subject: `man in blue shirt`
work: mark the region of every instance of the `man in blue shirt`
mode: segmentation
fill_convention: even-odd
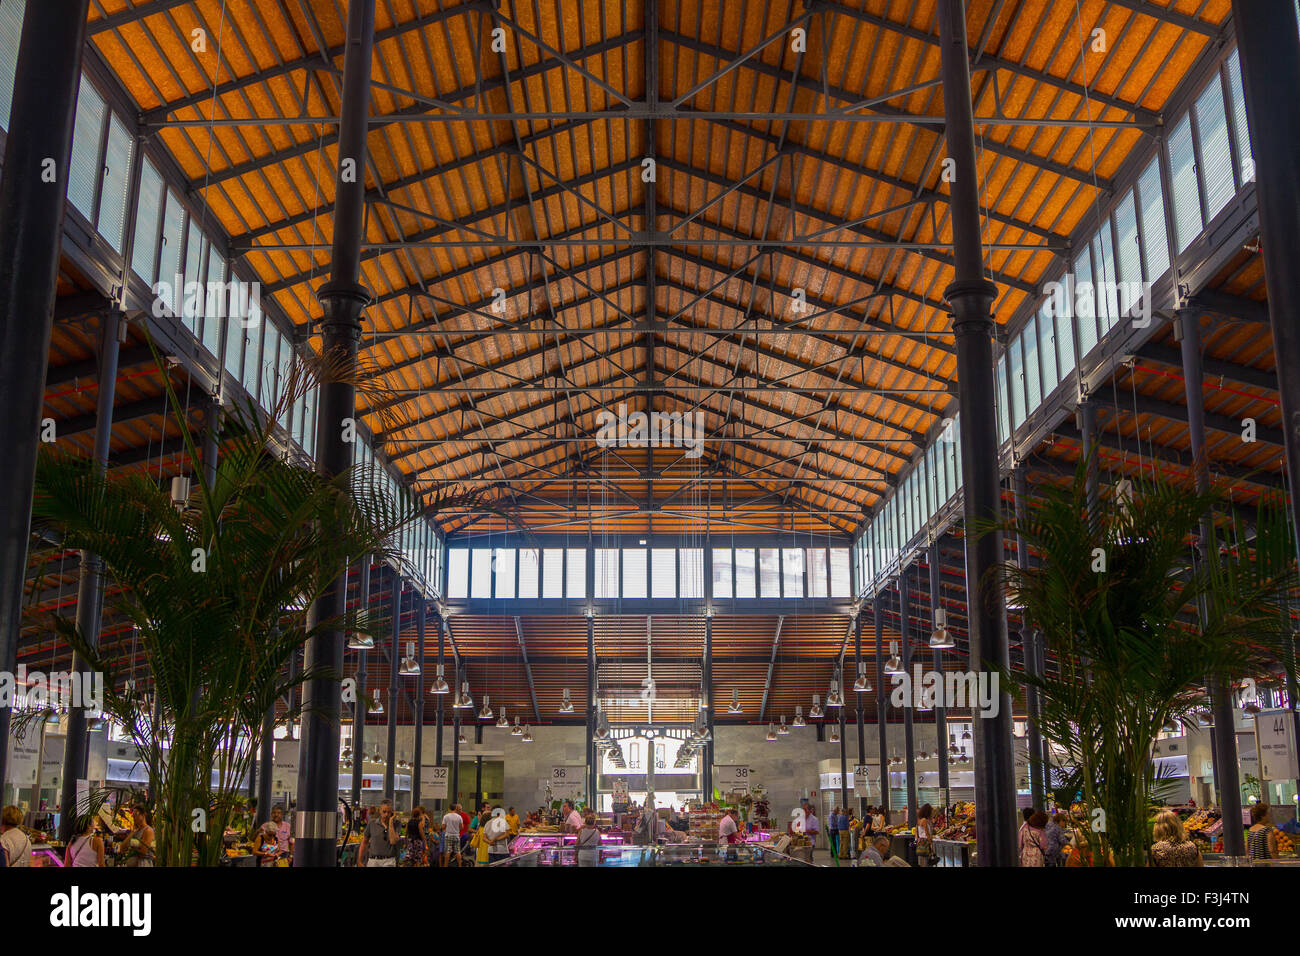
[[[838,856],[848,858],[852,857],[852,836],[849,818],[844,808],[839,808],[836,819],[836,827],[840,844]]]

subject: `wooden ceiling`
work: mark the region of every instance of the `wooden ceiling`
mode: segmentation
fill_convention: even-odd
[[[853,530],[955,404],[953,343],[941,293],[952,277],[934,2],[705,2],[680,0],[467,4],[380,0],[376,22],[364,277],[376,300],[368,310],[362,356],[375,387],[361,398],[384,453],[422,489],[449,482],[491,485],[528,523],[668,534],[696,528]],[[228,232],[286,318],[315,337],[316,290],[328,275],[345,3],[266,0],[142,4],[97,0],[93,41],[212,219]],[[972,2],[968,21],[980,155],[989,271],[1001,290],[994,310],[1004,323],[1023,302],[1228,14],[1229,0],[1172,5],[1054,2]],[[670,449],[597,447],[597,412],[618,409],[702,412],[708,437],[698,458]],[[450,516],[448,530],[493,528],[495,516]],[[1098,28],[1107,32],[1105,52],[1083,43]],[[207,52],[192,50],[193,30],[206,30]]]
[[[376,300],[367,310],[362,357],[373,384],[360,398],[384,456],[425,490],[444,484],[488,485],[534,529],[669,534],[798,530],[851,533],[956,407],[953,341],[942,293],[952,276],[937,33],[932,0],[726,3],[653,0],[472,3],[378,0],[363,275]],[[266,298],[318,348],[316,289],[329,277],[344,0],[92,1],[93,44],[187,179],[187,189],[257,273]],[[988,269],[999,290],[994,315],[1005,325],[1039,283],[1229,15],[1230,0],[1174,0],[1170,3],[977,0],[967,5],[972,65]],[[580,716],[586,701],[586,622],[582,617],[463,614],[450,622],[476,698],[535,722],[555,719],[566,686]],[[713,701],[721,718],[735,687],[746,720],[758,720],[771,665],[767,721],[826,693],[836,657],[852,644],[847,616],[806,614],[781,620],[771,615],[716,617]],[[1103,468],[1116,477],[1158,467],[1190,475],[1177,344],[1167,335],[1114,375],[1100,415]],[[668,614],[597,619],[597,653],[613,687],[640,684],[650,627],[653,671],[665,698],[697,696],[704,620]],[[118,381],[115,466],[148,468],[162,479],[186,466],[156,371],[134,333]],[[1234,374],[1206,377],[1207,412],[1280,425],[1267,327],[1204,319],[1206,354]],[[697,459],[674,449],[597,447],[597,412],[618,409],[703,412],[707,438]],[[94,323],[56,325],[46,409],[61,423],[94,415]],[[50,611],[76,603],[76,556],[47,550],[34,557],[23,659],[31,666],[66,659],[46,624]],[[1248,446],[1211,431],[1211,454],[1222,477],[1241,482],[1244,496],[1282,481],[1276,446]],[[1033,482],[1059,482],[1078,458],[1078,434],[1065,422],[1028,459]],[[1248,300],[1263,296],[1262,263],[1246,249],[1210,284]],[[950,626],[964,636],[965,583],[954,550],[942,573]],[[447,532],[500,529],[494,514],[449,515]],[[59,294],[67,301],[92,285],[65,260]],[[370,653],[369,688],[387,688],[384,654]],[[108,621],[104,640],[131,654],[128,631]],[[926,633],[927,600],[916,595],[914,633]],[[1104,53],[1079,44],[1099,27],[1109,37]],[[885,644],[899,636],[897,605],[885,614]],[[691,720],[688,704],[672,704],[657,719]],[[1134,410],[1134,396],[1166,404],[1166,414]],[[432,625],[424,644],[429,674],[438,641]],[[207,53],[190,48],[194,29],[206,30]],[[504,29],[505,52],[492,52],[492,27]],[[874,657],[874,631],[868,619],[862,654]],[[807,30],[804,50],[791,49],[793,26]]]

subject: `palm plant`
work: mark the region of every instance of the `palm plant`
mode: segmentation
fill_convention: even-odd
[[[383,623],[354,608],[341,619],[309,620],[307,612],[350,560],[365,554],[400,563],[403,557],[391,544],[405,524],[442,509],[493,508],[478,492],[447,488],[422,507],[411,495],[392,501],[379,485],[358,472],[326,478],[277,450],[276,420],[318,382],[341,374],[324,363],[311,368],[298,361],[291,370],[276,408],[265,415],[250,403],[225,415],[214,479],[200,471],[189,499],[177,502],[147,474],[105,473],[83,458],[56,452],[43,454],[38,464],[33,525],[61,536],[62,547],[88,550],[103,559],[107,579],[118,587],[109,604],[132,623],[151,678],[149,695],[135,679],[134,662],[92,645],[71,620],[56,616],[53,624],[93,669],[105,672],[105,710],[126,729],[141,755],[155,805],[158,865],[216,864],[221,854],[221,836],[236,805],[236,789],[259,749],[264,715],[281,701],[280,720],[293,720],[301,706],[285,711],[281,700],[292,687],[319,677],[342,678],[310,667],[290,677],[286,674],[289,657],[315,634],[339,629],[378,634]],[[199,460],[182,420],[192,462]],[[168,382],[171,407],[180,407]]]
[[[1023,569],[1011,561],[997,570],[1008,592],[1022,608],[1025,621],[1041,630],[1058,666],[1044,676],[1010,671],[1002,676],[1021,698],[1034,687],[1042,699],[1040,728],[1046,739],[1062,748],[1074,770],[1066,789],[1081,793],[1090,817],[1094,864],[1142,865],[1149,807],[1165,788],[1150,757],[1161,729],[1172,717],[1187,721],[1208,703],[1205,687],[1262,674],[1290,638],[1280,601],[1297,586],[1294,539],[1282,500],[1266,497],[1260,501],[1253,542],[1231,549],[1206,548],[1206,561],[1191,547],[1206,513],[1224,513],[1225,495],[1215,488],[1199,494],[1160,476],[1138,482],[1131,496],[1107,499],[1089,514],[1085,461],[1068,487],[1048,490],[1025,508],[1025,514],[1000,526],[1005,533],[1018,535],[1038,561]]]

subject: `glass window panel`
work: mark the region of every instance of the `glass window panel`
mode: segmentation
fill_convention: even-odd
[[[586,572],[587,552],[582,548],[568,548],[566,552],[566,598],[585,598],[587,594]]]
[[[622,579],[623,583],[622,596],[628,598],[647,598],[647,550],[642,548],[628,548],[623,550],[623,572]]]
[[[203,258],[205,249],[204,238],[195,221],[191,219],[187,228],[184,277],[187,289],[183,291],[181,312],[184,323],[197,338],[199,334],[202,310],[205,303],[205,297],[201,294],[191,294],[194,290],[189,283],[200,283],[202,279]]]
[[[1217,74],[1197,99],[1196,104],[1201,161],[1200,173],[1204,185],[1207,222],[1223,209],[1236,192],[1226,113],[1221,82]]]
[[[828,596],[828,562],[826,548],[809,548],[806,554],[806,563],[808,575],[808,584],[809,596],[813,598],[820,598]]]
[[[753,598],[757,596],[756,585],[757,578],[756,569],[756,554],[753,548],[738,548],[734,550],[735,562],[735,595],[737,599],[748,598]]]
[[[125,126],[110,110],[108,143],[104,161],[103,184],[100,196],[98,230],[116,252],[121,253],[128,192],[127,186],[130,175],[133,152],[133,141]]]
[[[677,594],[676,573],[676,550],[672,548],[654,548],[651,552],[651,591],[650,596],[656,598],[675,598]]]
[[[1252,146],[1250,140],[1247,115],[1244,103],[1244,93],[1238,51],[1234,50],[1227,62],[1233,131],[1238,148],[1239,162],[1239,178],[1242,183],[1253,181],[1255,175]]]
[[[0,125],[8,131],[18,49],[26,3],[18,2],[0,2]]]
[[[516,593],[515,576],[515,549],[499,548],[495,551],[495,597],[503,599],[513,599]]]
[[[1031,316],[1029,323],[1022,334],[1024,357],[1024,376],[1026,387],[1026,403],[1027,413],[1032,413],[1041,404],[1043,391],[1040,377],[1039,358],[1039,348],[1036,317]]]
[[[308,455],[314,458],[316,437],[316,408],[317,388],[313,387],[306,393],[304,405],[303,446]]]
[[[1116,291],[1116,271],[1111,226],[1108,218],[1098,233],[1094,245],[1094,265],[1096,270],[1095,281],[1097,293],[1098,316],[1101,321],[1102,334],[1114,327],[1118,319],[1119,312]]]
[[[141,178],[132,252],[132,270],[152,288],[156,276],[155,270],[158,245],[158,230],[163,201],[163,179],[147,159],[142,162]]]
[[[998,416],[998,440],[999,444],[1007,440],[1010,433],[1009,417],[1007,408],[1008,402],[1007,373],[1007,358],[1005,353],[998,362],[997,371],[997,394],[994,398]]]
[[[448,581],[447,585],[448,597],[452,599],[460,599],[468,597],[469,555],[469,550],[465,548],[451,548],[448,552]]]
[[[733,594],[733,569],[731,548],[713,548],[712,553],[712,595],[716,598],[731,598]]]
[[[219,355],[225,308],[222,302],[222,297],[217,290],[217,285],[225,280],[226,264],[215,247],[209,244],[208,265],[206,275],[207,295],[204,307],[203,334],[203,344],[213,356]]]
[[[542,598],[563,598],[563,570],[564,550],[547,548],[543,552]]]
[[[1138,234],[1136,206],[1133,191],[1128,190],[1115,210],[1115,227],[1117,239],[1117,262],[1118,280],[1125,283],[1142,282],[1141,265],[1141,251]],[[1121,308],[1130,307],[1132,303],[1120,302]]]
[[[781,597],[780,582],[780,554],[779,549],[759,549],[759,564],[760,598]]]
[[[1200,204],[1191,125],[1190,113],[1185,115],[1174,128],[1168,139],[1168,151],[1170,164],[1177,248],[1180,253],[1197,237],[1203,227]]]
[[[1012,427],[1017,428],[1022,424],[1026,416],[1025,399],[1025,375],[1022,340],[1018,337],[1010,343],[1008,351],[1008,372],[1011,396],[1010,400],[1011,418]]]
[[[1042,378],[1044,395],[1050,394],[1059,381],[1055,348],[1055,335],[1053,319],[1044,310],[1039,313],[1036,325],[1039,340],[1038,359]]]
[[[804,596],[804,585],[805,557],[804,550],[799,548],[782,549],[782,556],[784,583],[784,593],[787,598],[800,598]]]
[[[168,292],[163,297],[168,309],[179,315],[182,303],[181,291],[174,288],[176,274],[183,273],[183,246],[185,219],[186,213],[175,193],[168,191],[166,201],[166,207],[163,218],[163,228],[159,258],[158,278],[161,283],[166,283],[164,289]]]
[[[227,371],[237,380],[240,376],[242,357],[242,349],[244,341],[243,332],[237,320],[232,317],[225,318],[226,327],[224,364]]]
[[[1155,282],[1169,267],[1169,254],[1159,161],[1158,157],[1152,159],[1140,177],[1137,185],[1141,207],[1142,242],[1146,263],[1145,279],[1149,282]]]
[[[518,553],[518,598],[523,599],[536,599],[539,595],[538,589],[539,581],[539,549],[520,549]]]
[[[595,598],[617,598],[619,594],[618,580],[619,582],[618,549],[595,549]]]
[[[99,153],[105,119],[105,103],[84,74],[81,79],[77,102],[72,151],[68,177],[67,200],[90,222],[94,222],[96,188],[100,180],[101,168]]]
[[[262,325],[259,323],[252,326],[241,328],[244,344],[243,356],[239,378],[240,382],[249,392],[251,397],[257,400],[259,372],[261,365],[260,357]]]
[[[850,565],[849,550],[845,548],[829,548],[830,593],[831,597],[846,597],[850,595]]]
[[[1095,307],[1095,291],[1090,293],[1094,279],[1090,246],[1086,244],[1075,261],[1074,270],[1076,285],[1074,299],[1072,306],[1075,323],[1078,329],[1080,356],[1087,356],[1098,341],[1098,332]]]
[[[471,598],[492,598],[492,548],[472,548],[471,555],[470,593]]]
[[[679,550],[679,584],[680,598],[704,598],[704,576],[703,559],[704,553],[702,548],[687,548]]]

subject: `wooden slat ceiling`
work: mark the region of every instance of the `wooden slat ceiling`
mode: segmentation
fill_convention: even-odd
[[[513,122],[404,122],[422,112],[599,112],[646,101],[646,3],[502,3],[500,13],[550,49],[508,31],[505,55],[490,54],[482,5],[379,0],[376,29],[374,124],[369,139],[367,242],[363,273],[377,300],[368,310],[362,356],[375,381],[362,400],[387,457],[425,489],[441,483],[491,484],[535,530],[678,533],[853,529],[951,411],[955,366],[942,292],[951,278],[942,125],[786,119],[879,98],[857,112],[942,113],[933,0],[825,2],[807,21],[806,53],[776,41],[682,102],[691,118],[556,117]],[[205,125],[208,119],[336,115],[346,5],[340,0],[196,0],[131,8],[125,0],[93,0],[92,41],[189,180],[191,194],[234,239],[285,316],[313,337],[331,238],[336,129],[328,123]],[[1157,115],[1229,13],[1230,0],[1175,0],[1171,5],[1075,2],[970,2],[975,115],[1116,121]],[[1066,236],[1104,201],[1110,180],[1144,135],[1135,129],[988,124],[979,137],[988,264],[1000,291],[994,314],[1004,324],[1039,282]],[[587,705],[585,618],[459,614],[450,625],[476,700],[532,723],[554,721],[566,687],[579,720]],[[715,617],[712,702],[722,719],[735,688],[746,720],[758,720],[779,622],[780,639],[764,721],[825,695],[850,622],[841,615]],[[1099,417],[1103,468],[1111,480],[1157,467],[1191,481],[1177,344],[1169,333],[1111,378]],[[671,103],[804,14],[798,3],[657,1],[657,101]],[[1226,375],[1206,374],[1207,412],[1280,428],[1268,327],[1227,318],[1202,318],[1206,356]],[[160,438],[179,434],[163,411],[160,373],[140,361],[120,370],[113,447],[117,459],[165,479],[189,464]],[[595,448],[596,412],[622,403],[630,409],[703,410],[710,441],[696,460],[675,449]],[[55,668],[68,657],[48,626],[49,613],[75,607],[77,558],[48,545],[34,553],[22,660]],[[96,324],[56,324],[46,413],[63,423],[94,412]],[[665,695],[697,694],[704,620],[664,613],[650,618],[653,670]],[[1210,424],[1211,459],[1246,502],[1283,479],[1277,445],[1248,445]],[[597,618],[597,653],[613,687],[637,686],[645,673],[645,616]],[[1062,482],[1078,460],[1079,436],[1067,421],[1027,461],[1033,484]],[[1247,300],[1264,297],[1260,256],[1244,249],[1209,285]],[[941,580],[951,630],[965,638],[965,583],[958,541],[947,541]],[[928,635],[928,568],[913,580],[912,634]],[[500,529],[493,515],[447,515],[448,531]],[[86,293],[91,284],[65,261],[60,298]],[[131,656],[130,629],[109,618],[103,640]],[[797,288],[810,303],[801,331],[784,331]],[[899,637],[897,601],[884,602],[884,652]],[[368,688],[387,689],[385,654],[370,652]],[[1101,26],[1108,50],[1079,57],[1079,41]],[[690,721],[691,706],[675,703],[655,720]],[[432,675],[439,633],[431,623],[424,644]],[[874,627],[867,615],[861,651],[874,659]],[[207,30],[209,53],[189,49],[193,29]],[[641,181],[652,135],[656,182]],[[506,290],[505,315],[490,311],[495,288]],[[662,327],[634,334],[617,329],[654,320]],[[405,678],[399,719],[412,719]],[[628,706],[616,717],[644,720],[644,710]],[[72,440],[89,450],[93,429]],[[402,640],[417,636],[408,614]]]
[[[791,0],[723,4],[672,0],[477,4],[381,0],[377,14],[371,134],[364,280],[373,291],[362,352],[376,387],[361,399],[385,453],[424,490],[445,482],[491,485],[533,525],[647,532],[683,532],[702,520],[729,529],[853,529],[953,405],[954,356],[942,291],[952,277],[942,124],[781,118],[832,112],[942,114],[933,1],[820,3],[813,15]],[[311,332],[322,311],[313,291],[328,277],[337,128],[328,122],[284,123],[284,117],[329,117],[338,113],[345,3],[195,0],[120,23],[126,2],[98,0],[93,42],[189,180],[190,191],[229,233],[289,321]],[[1169,13],[1097,1],[1074,3],[972,2],[968,19],[977,117],[1151,122],[1230,9],[1228,0],[1175,3]],[[979,128],[988,265],[1000,291],[995,313],[1006,322],[1143,135],[1137,128],[989,123]],[[624,404],[631,410],[702,411],[711,440],[700,457],[594,446],[597,411]],[[509,121],[428,121],[450,112],[548,114]],[[645,107],[652,93],[675,117],[624,118],[617,111]],[[816,318],[784,333],[798,289]],[[450,530],[498,527],[494,516],[451,515]],[[1096,27],[1108,31],[1104,54],[1078,49]],[[805,52],[796,52],[787,35],[794,24],[807,30]],[[191,50],[192,30],[207,31],[208,52]],[[505,28],[505,52],[492,51],[491,27]],[[656,159],[654,182],[643,182],[642,158]],[[504,314],[491,311],[495,289],[504,289]]]

